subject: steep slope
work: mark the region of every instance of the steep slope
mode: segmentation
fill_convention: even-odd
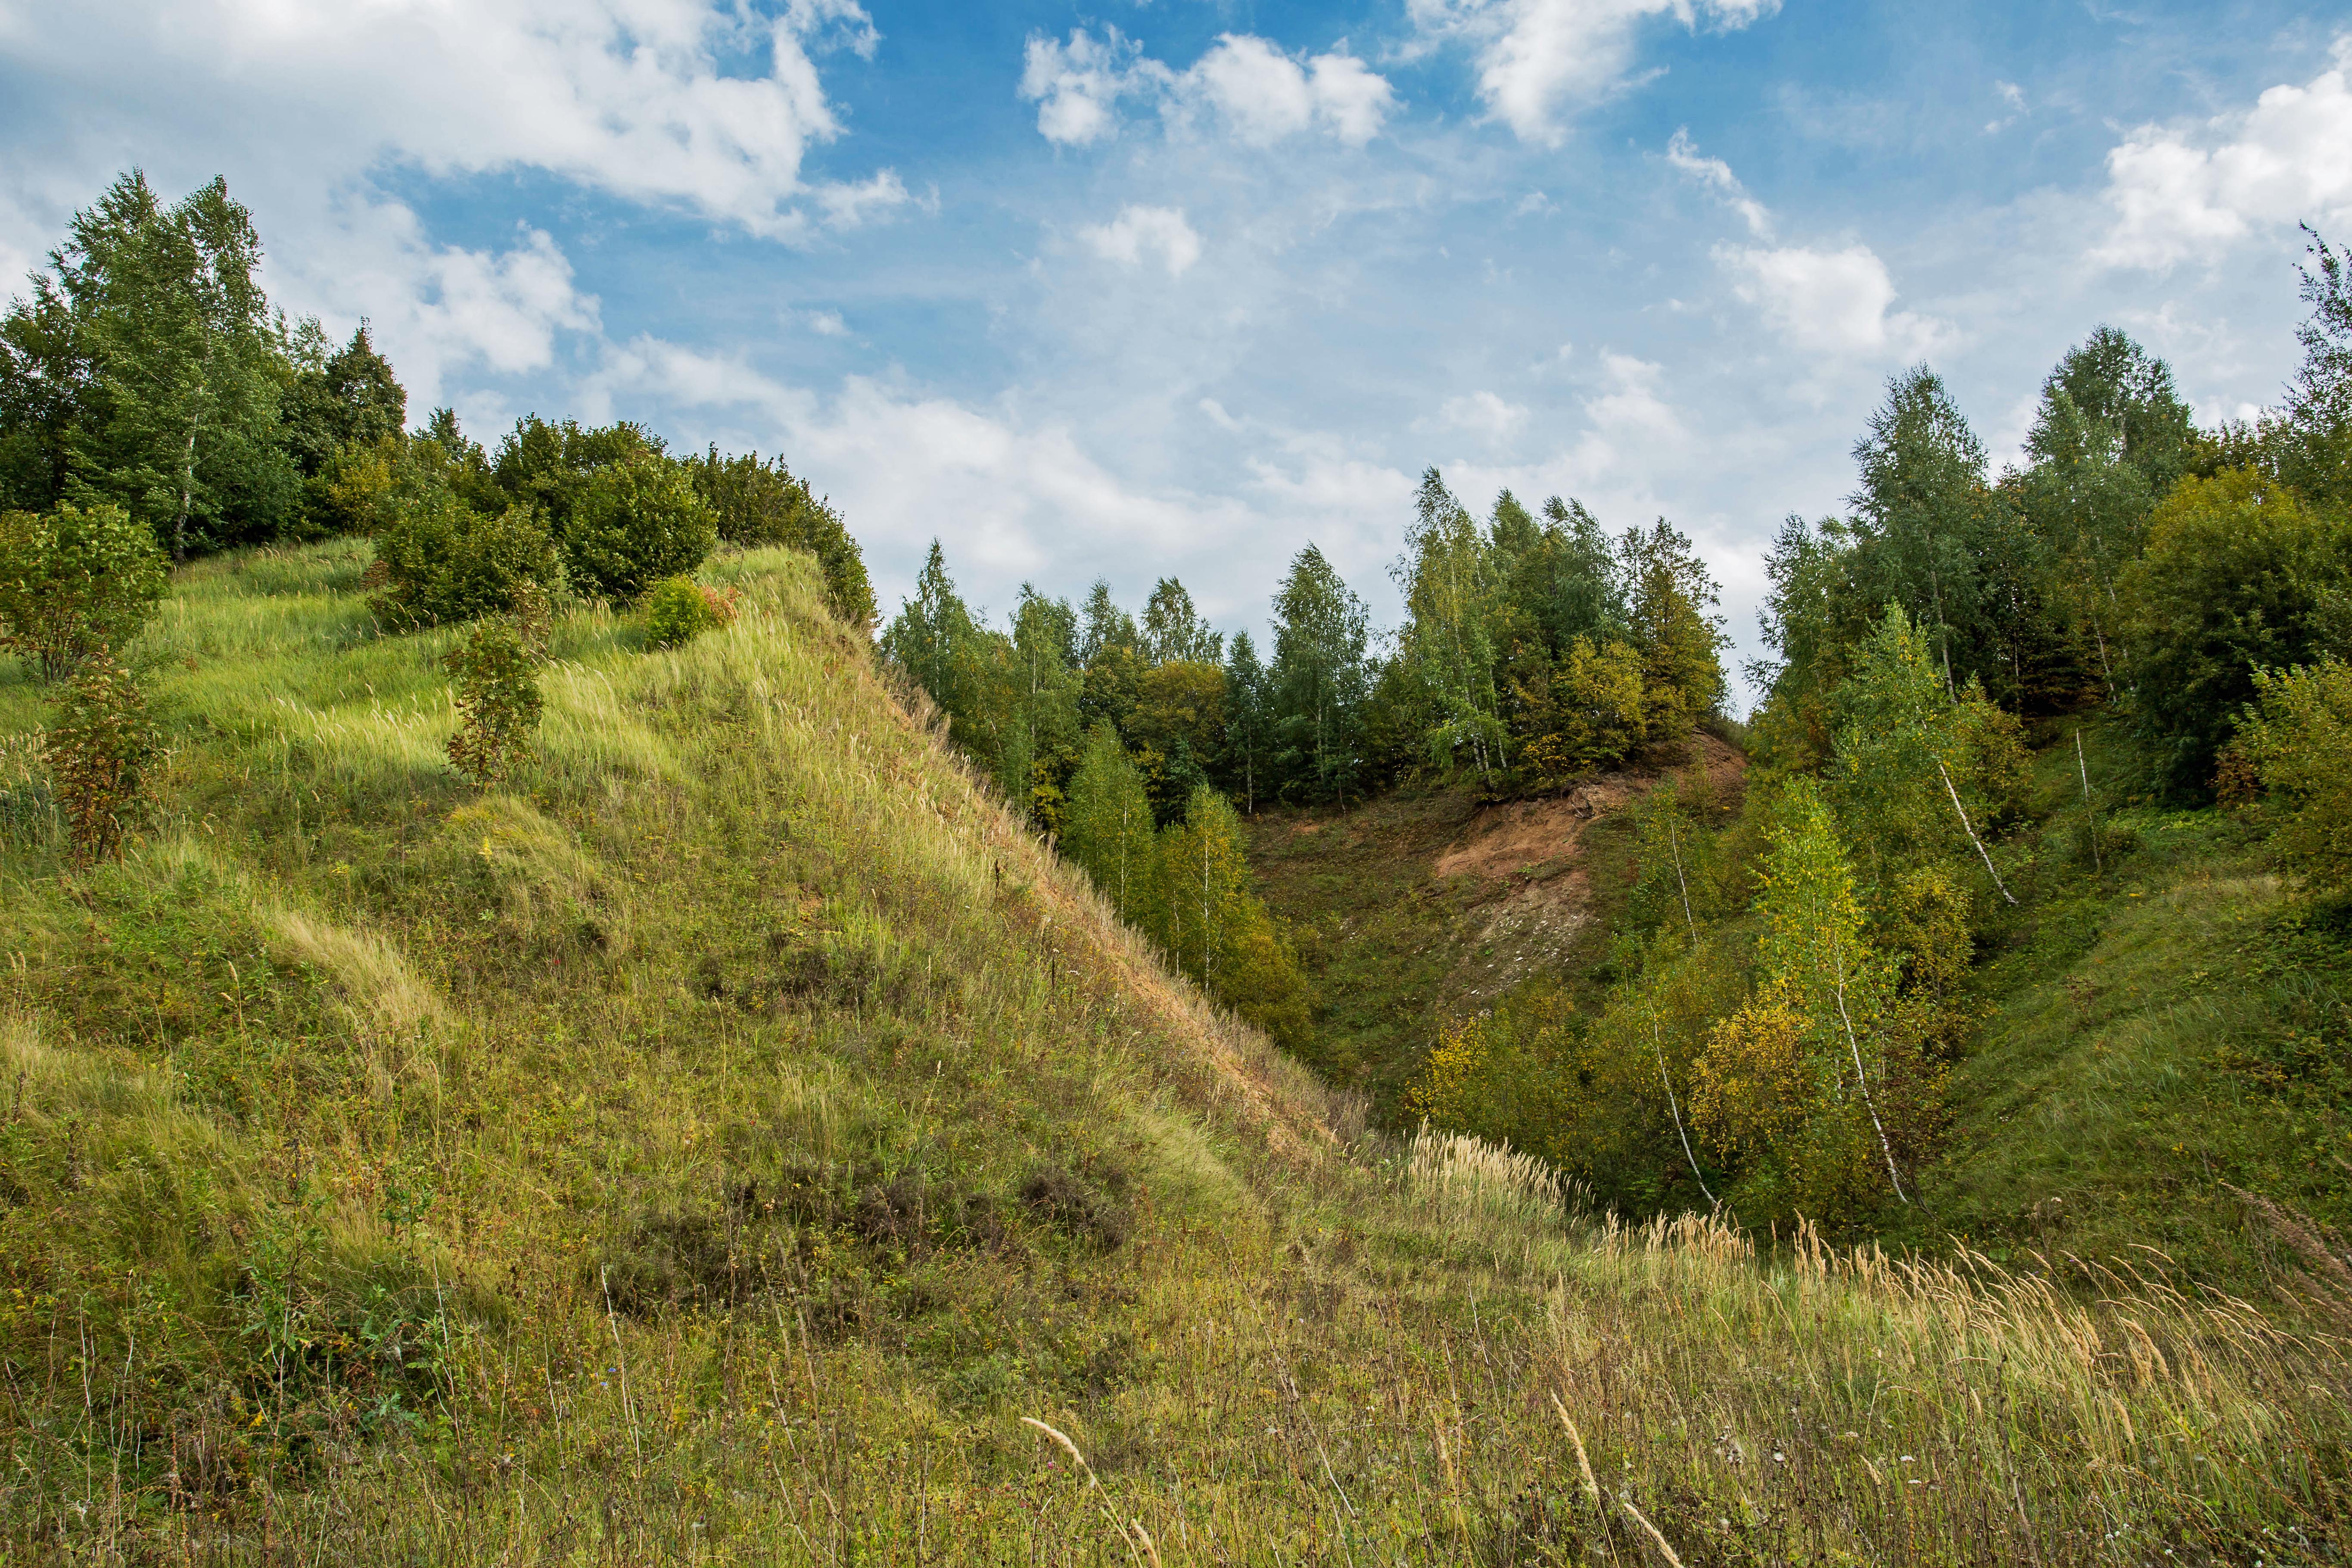
[[[1269,907],[1290,922],[1319,993],[1314,1036],[1305,1052],[1327,1079],[1367,1093],[1380,1110],[1390,1111],[1445,1018],[1488,1005],[1513,986],[1539,976],[1573,984],[1604,958],[1612,921],[1633,869],[1632,806],[1669,778],[1704,768],[1718,811],[1737,810],[1746,759],[1724,741],[1704,732],[1692,736],[1690,755],[1671,767],[1654,762],[1594,777],[1563,797],[1481,805],[1470,790],[1382,797],[1344,813],[1273,809],[1250,819],[1251,869]]]
[[[1939,1165],[1922,1176],[1938,1224],[1997,1252],[2118,1252],[2137,1244],[2161,1247],[2205,1275],[2249,1290],[2282,1272],[2339,1275],[2352,1248],[2326,1232],[2352,1224],[2352,1083],[2342,1046],[2352,1017],[2352,964],[2339,915],[2312,908],[2281,880],[2255,831],[2221,810],[2168,811],[2134,798],[2134,753],[2106,725],[2084,724],[2079,759],[2072,722],[2051,722],[2039,737],[2030,824],[2008,851],[2018,909],[2002,911],[1988,933],[1973,988],[1985,1016],[1949,1087],[1956,1117]]]
[[[644,653],[628,621],[580,610],[557,624],[538,760],[497,792],[462,785],[440,755],[453,720],[435,659],[448,637],[377,638],[356,590],[365,547],[335,545],[190,568],[141,649],[173,749],[152,822],[118,864],[65,867],[37,767],[4,773],[6,1121],[0,1128],[0,1346],[6,1376],[0,1537],[14,1560],[205,1562],[1634,1561],[1663,1540],[1686,1561],[2241,1558],[2261,1542],[2339,1540],[2349,1382],[2337,1351],[2155,1284],[2103,1286],[2122,1306],[2085,1306],[2049,1281],[1781,1251],[1697,1219],[1632,1232],[1580,1219],[1543,1173],[1471,1143],[1396,1146],[1168,973],[894,701],[796,555],[737,556],[709,570],[746,595],[742,619],[677,653]],[[0,687],[12,760],[39,704],[14,671]]]

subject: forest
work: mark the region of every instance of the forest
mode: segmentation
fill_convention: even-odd
[[[1754,711],[1730,717],[1716,588],[1687,539],[1663,519],[1612,537],[1580,501],[1496,496],[1483,523],[1428,470],[1391,568],[1405,621],[1375,639],[1363,604],[1309,543],[1275,592],[1270,658],[1202,625],[1181,584],[1162,578],[1137,621],[1098,581],[1080,609],[1026,587],[1003,631],[982,625],[955,594],[940,544],[881,646],[945,710],[953,735],[1004,792],[1216,995],[1297,1047],[1315,987],[1239,870],[1228,816],[1269,805],[1338,809],[1391,792],[1465,791],[1482,802],[1547,796],[1633,763],[1669,773],[1640,804],[1630,894],[1586,995],[1543,978],[1441,1026],[1391,1115],[1534,1151],[1633,1213],[1727,1205],[1748,1224],[1867,1224],[1910,1205],[1905,1173],[1931,1157],[1948,1121],[1943,1087],[1983,1011],[1969,977],[2029,850],[2004,838],[2024,817],[2032,726],[2112,724],[2129,742],[2113,805],[2226,805],[2262,827],[2319,910],[2352,892],[2352,776],[2342,743],[2352,707],[2352,286],[2342,253],[2310,235],[2299,371],[2281,405],[2254,420],[2200,429],[2165,363],[2116,328],[2097,327],[2049,372],[2020,463],[2000,470],[1929,366],[1895,375],[1853,449],[1856,486],[1844,516],[1788,519],[1771,544]],[[1737,743],[1750,763],[1740,800],[1725,800],[1691,750],[1700,729]],[[1193,929],[1223,902],[1262,959],[1213,964]],[[2103,834],[2085,763],[2081,839],[2061,853],[2095,867]]]
[[[1779,530],[1752,712],[1734,717],[1717,584],[1669,521],[1611,531],[1580,501],[1495,496],[1482,521],[1433,468],[1400,505],[1392,634],[1310,543],[1277,586],[1265,642],[1212,627],[1171,576],[1139,608],[1025,588],[1002,627],[960,597],[940,542],[887,626],[846,520],[783,460],[534,413],[485,440],[409,400],[363,324],[340,343],[267,300],[254,221],[217,181],[173,204],[131,173],[85,211],[0,323],[0,1549],[11,1562],[2228,1563],[2341,1561],[2352,1510],[2345,1052],[2352,837],[2352,286],[2342,252],[2310,236],[2297,379],[2259,419],[2200,428],[2159,358],[2102,326],[2052,369],[2021,464],[1998,471],[1932,369],[1895,375],[1859,439],[1848,510]],[[1294,909],[1297,881],[1348,879],[1403,805],[1448,821],[1588,801],[1590,921],[1474,1005],[1421,1014],[1395,1084],[1369,1092],[1326,1049],[1349,978],[1429,944],[1444,899],[1401,901],[1393,950]],[[1267,874],[1277,832],[1303,878]]]

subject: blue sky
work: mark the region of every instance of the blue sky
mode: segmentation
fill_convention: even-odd
[[[1176,574],[1223,626],[1256,628],[1289,555],[1318,542],[1388,623],[1398,612],[1387,577],[1420,469],[1432,463],[1481,511],[1497,489],[1580,496],[1617,528],[1665,514],[1696,537],[1722,581],[1731,632],[1751,655],[1761,546],[1784,514],[1835,511],[1853,480],[1847,452],[1890,372],[1923,359],[1940,369],[1998,458],[2016,449],[2041,376],[2068,344],[2109,320],[2167,356],[2208,418],[2272,402],[2294,363],[2296,221],[2352,237],[2352,10],[2289,5],[1820,4],[1805,0],[1382,0],[1376,4],[898,5],[852,0],[389,0],[334,9],[262,0],[0,0],[0,268],[21,276],[110,176],[135,163],[173,193],[222,173],[262,224],[275,297],[341,330],[366,315],[424,408],[447,401],[485,437],[524,411],[643,419],[678,443],[778,450],[842,504],[891,607],[936,533],[971,598],[1002,611],[1024,580],[1073,595],[1100,573],[1130,602]]]

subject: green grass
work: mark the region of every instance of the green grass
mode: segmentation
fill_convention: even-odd
[[[1363,1131],[1363,1111],[1202,1002],[977,785],[825,612],[812,563],[781,552],[716,561],[705,574],[745,589],[742,619],[674,653],[647,653],[630,618],[576,609],[558,621],[538,758],[497,793],[465,786],[440,752],[453,722],[435,637],[376,638],[357,594],[361,549],[334,544],[191,567],[139,655],[173,747],[152,817],[119,862],[73,875],[41,810],[13,807],[0,869],[0,1558],[80,1563],[1650,1562],[1663,1538],[1685,1563],[2320,1561],[2343,1547],[2352,1378],[2336,1342],[2292,1334],[2161,1269],[2040,1275],[1765,1244],[1697,1219],[1633,1230],[1584,1217],[1548,1177],[1473,1142],[1407,1145]],[[16,759],[37,696],[11,676],[0,699]],[[38,769],[12,762],[0,788],[34,800]],[[1086,1467],[1024,1417],[1068,1434]]]
[[[2345,1068],[2352,967],[2344,927],[2284,886],[2254,834],[2219,811],[2168,812],[2129,804],[2096,812],[2102,843],[2095,865],[2070,725],[2046,735],[2036,774],[2035,823],[2018,838],[2020,911],[1991,925],[1973,986],[1985,1019],[1951,1086],[1957,1118],[1943,1162],[1924,1179],[1937,1221],[2006,1257],[2033,1249],[2104,1255],[2137,1244],[2158,1247],[2199,1272],[2245,1289],[2300,1261],[2249,1193],[2336,1226],[2352,1220],[2352,1078]],[[2128,801],[2128,755],[2118,738],[2092,726],[2084,733],[2096,802]]]

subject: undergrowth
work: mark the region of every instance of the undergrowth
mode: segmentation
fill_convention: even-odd
[[[19,750],[2,750],[0,1100],[0,1555],[72,1562],[2302,1562],[2341,1555],[2349,1416],[2341,1343],[2204,1289],[2160,1260],[1908,1263],[1690,1218],[1618,1226],[1540,1167],[1475,1140],[1396,1141],[1171,975],[882,688],[860,637],[832,619],[810,560],[782,550],[714,561],[703,577],[742,595],[735,624],[661,652],[605,610],[571,605],[550,625],[534,747],[487,792],[449,768],[448,631],[380,637],[361,595],[363,544],[222,558],[185,571],[138,649],[164,738],[152,808],[116,859],[79,870]],[[8,747],[40,721],[14,676],[0,678]]]

